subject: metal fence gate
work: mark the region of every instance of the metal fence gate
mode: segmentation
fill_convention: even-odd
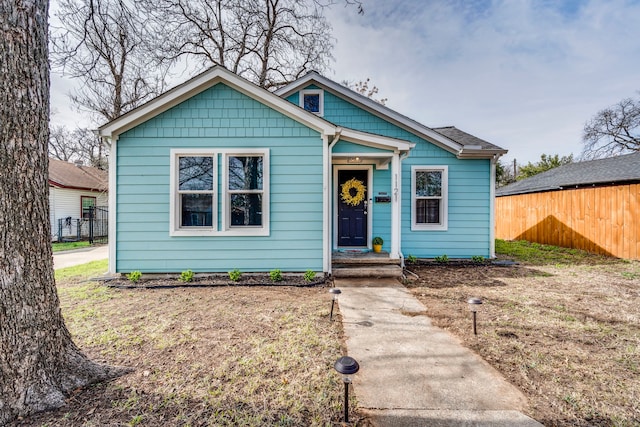
[[[88,218],[77,218],[67,217],[58,219],[58,232],[57,234],[59,242],[68,241],[76,241],[87,240],[91,243],[105,243],[108,239],[108,207],[104,206],[96,206],[90,208]]]

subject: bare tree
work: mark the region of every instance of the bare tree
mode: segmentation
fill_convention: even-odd
[[[512,165],[506,163],[500,158],[496,163],[496,177],[495,184],[497,188],[507,185],[516,181],[516,178],[514,174],[514,168]],[[514,165],[515,167],[515,159],[514,161]]]
[[[86,128],[76,128],[70,132],[65,126],[52,126],[50,130],[50,135],[48,149],[49,157],[67,162],[80,161],[90,166],[105,170],[108,170],[108,152],[98,137],[90,130]]]
[[[80,158],[79,148],[75,142],[71,139],[69,130],[64,126],[52,126],[50,130],[48,149],[48,155],[52,158],[68,162],[73,161]]]
[[[376,99],[376,95],[378,94],[379,90],[376,85],[369,87],[370,82],[370,78],[356,82],[353,82],[345,80],[341,83],[345,86],[354,91],[375,101],[383,105],[385,105],[389,98],[382,98]]]
[[[330,25],[322,13],[322,7],[312,1],[304,0],[141,0],[153,22],[154,32],[164,35],[157,49],[158,57],[166,62],[174,63],[181,59],[198,61],[202,69],[217,64],[265,88],[271,89],[293,81],[310,70],[324,71],[329,65],[333,43]]]
[[[91,362],[75,345],[64,323],[55,286],[50,238],[47,174],[48,165],[47,148],[49,133],[49,76],[47,42],[48,0],[0,0],[0,183],[0,229],[2,233],[0,256],[0,425],[7,425],[17,417],[64,405],[66,394],[79,387],[113,377],[122,371]]]
[[[358,14],[363,15],[364,11],[363,2],[359,0],[344,0],[344,6],[355,6]],[[329,7],[334,5],[340,2],[333,0],[312,0],[321,7]]]
[[[640,100],[635,100],[631,98],[621,100],[616,105],[603,109],[585,124],[583,136],[583,159],[610,157],[616,155],[640,151]]]
[[[127,0],[61,0],[60,10],[56,15],[63,27],[54,29],[52,40],[52,65],[61,72],[81,81],[83,86],[70,96],[74,104],[81,110],[87,110],[96,114],[99,121],[112,120],[157,95],[164,89],[167,68],[156,63],[148,48],[154,36],[146,30],[145,19],[140,13],[138,7],[132,7]]]

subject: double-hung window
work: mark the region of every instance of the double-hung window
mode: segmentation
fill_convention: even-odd
[[[215,231],[217,223],[217,199],[216,194],[217,186],[216,182],[217,170],[217,153],[204,150],[172,150],[171,161],[171,235],[205,235]]]
[[[265,236],[269,234],[269,149],[171,149],[171,180],[170,235],[175,236],[237,235]]]
[[[412,230],[447,230],[448,203],[448,166],[412,166]]]
[[[225,154],[224,189],[225,193],[224,220],[224,228],[228,234],[251,235],[269,235],[269,204],[268,197],[269,179],[269,167],[268,150],[251,150],[232,151]]]

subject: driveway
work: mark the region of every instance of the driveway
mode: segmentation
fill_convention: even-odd
[[[93,261],[103,260],[108,258],[108,245],[100,246],[88,248],[54,253],[53,257],[54,263],[54,269],[59,269],[87,263]]]

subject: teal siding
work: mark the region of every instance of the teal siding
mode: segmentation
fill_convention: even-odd
[[[335,153],[388,153],[388,150],[371,147],[366,146],[345,141],[341,140],[334,146],[332,152]]]
[[[402,191],[402,211],[401,250],[405,256],[410,255],[426,258],[431,258],[445,254],[450,257],[463,258],[479,255],[486,257],[490,256],[490,161],[483,159],[458,159],[451,153],[340,98],[325,90],[324,95],[324,118],[333,123],[361,131],[400,139],[416,143],[416,146],[402,163],[403,186]],[[448,209],[448,229],[444,231],[411,231],[411,165],[448,165],[449,188]],[[383,249],[390,250],[390,204],[374,204],[374,217],[372,235],[382,237],[385,241]],[[382,191],[392,195],[390,170],[374,170],[372,197]],[[334,152],[367,152],[361,146],[340,141],[334,148]],[[286,99],[297,103],[298,98],[297,92]]]
[[[443,255],[454,258],[469,258],[475,255],[487,257],[490,255],[490,161],[485,159],[473,160],[459,160],[452,156],[448,159],[438,159],[433,161],[427,157],[415,156],[413,154],[403,162],[404,186],[402,204],[402,250],[405,256],[412,255],[419,257],[430,258]],[[412,165],[431,165],[448,165],[448,229],[444,231],[411,231],[411,205],[410,182]]]
[[[267,271],[278,268],[284,271],[322,270],[322,144],[319,134],[223,84],[218,84],[121,135],[117,147],[117,223],[116,271],[121,272],[139,270],[143,272],[178,272],[189,269],[195,272],[226,272],[235,268],[245,271]],[[170,166],[170,150],[176,148],[253,148],[270,150],[270,236],[241,236],[173,237],[169,236]],[[221,183],[222,157],[218,156],[218,230],[220,226],[222,192]]]

